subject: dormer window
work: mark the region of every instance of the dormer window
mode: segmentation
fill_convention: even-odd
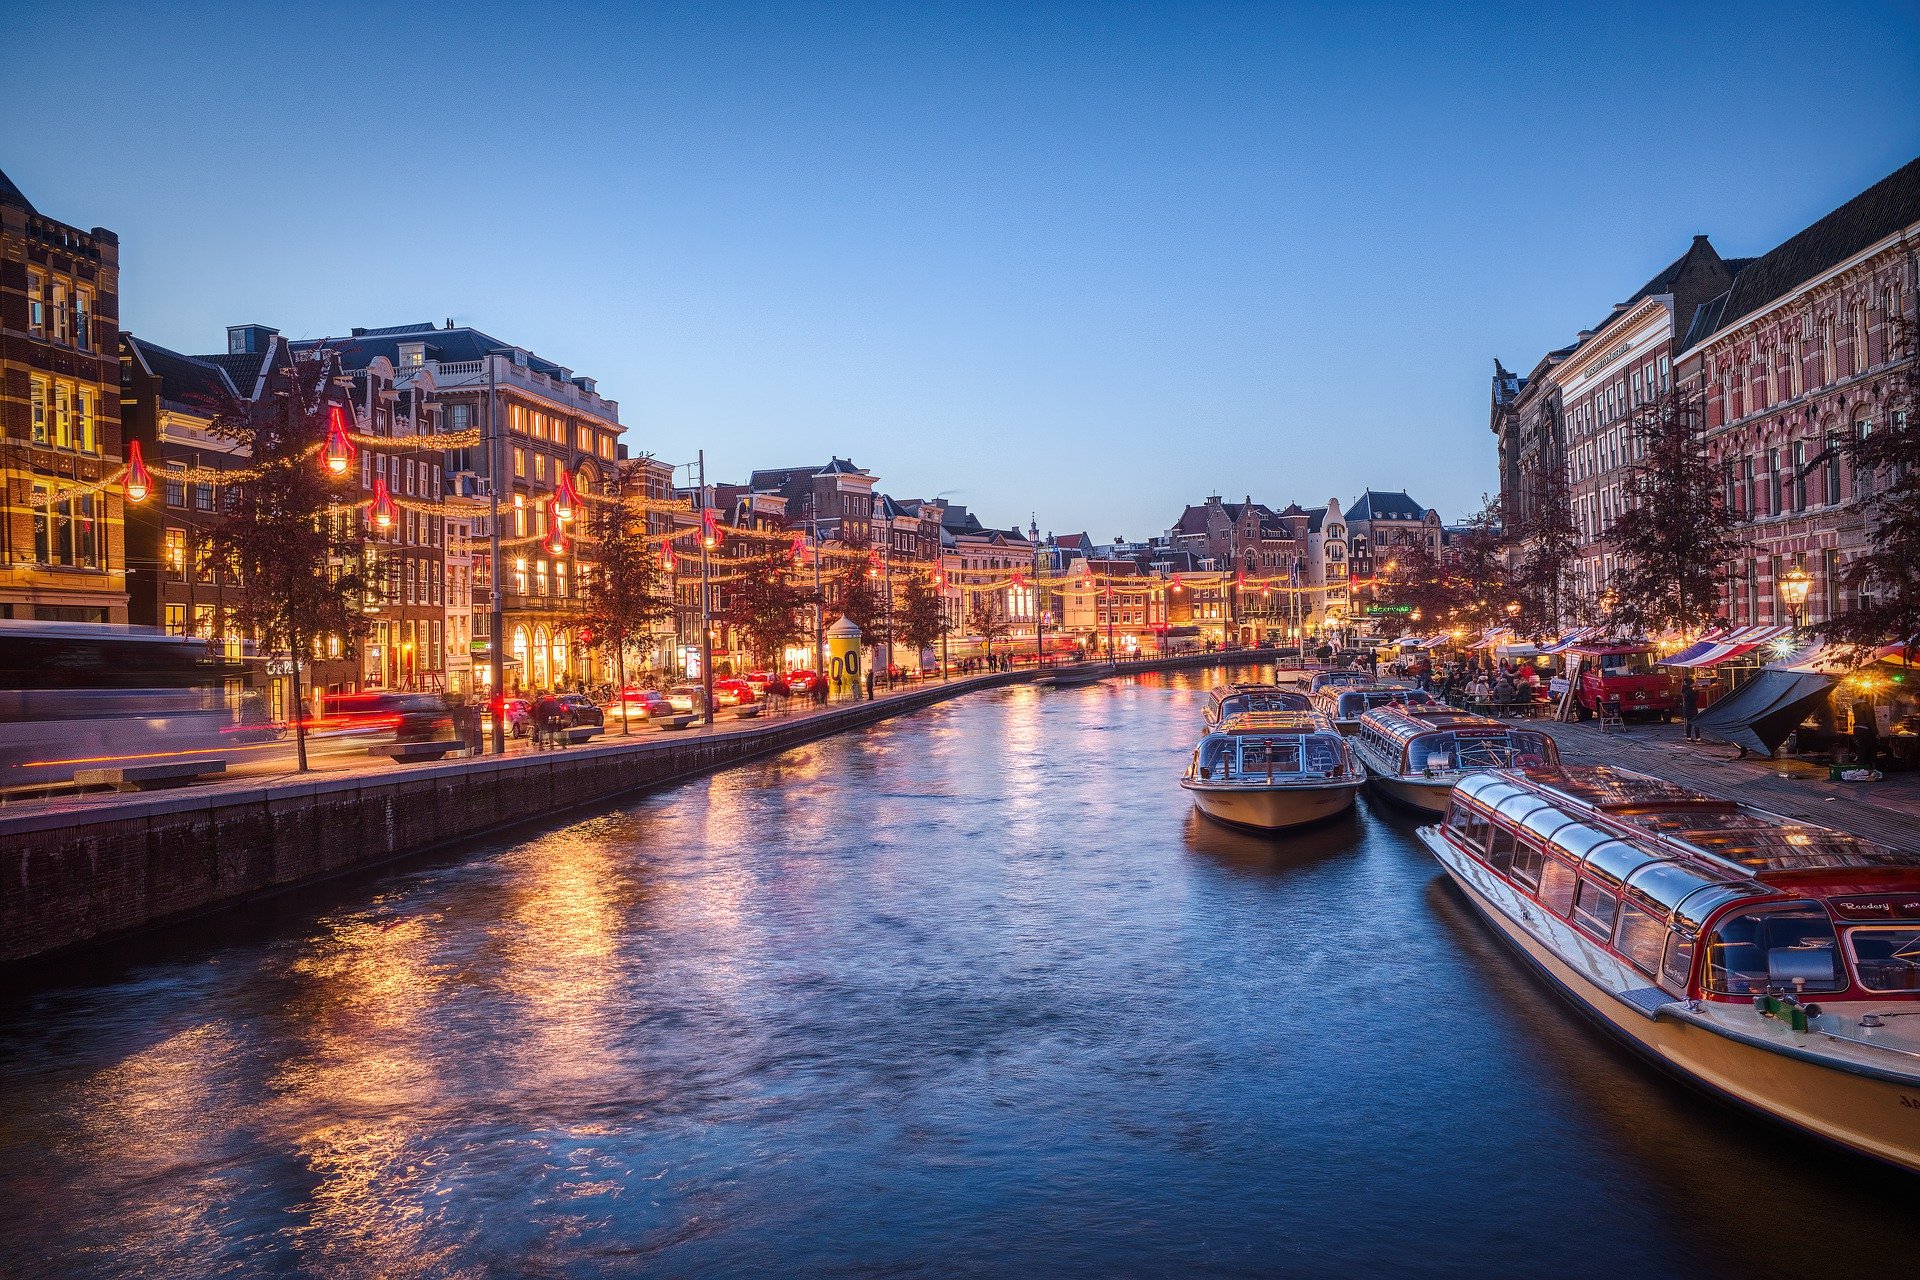
[[[425,364],[425,344],[420,342],[399,343],[398,351],[399,357],[398,364],[400,368],[419,368]]]

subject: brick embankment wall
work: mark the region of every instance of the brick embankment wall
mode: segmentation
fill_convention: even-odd
[[[492,756],[259,786],[235,782],[141,796],[77,812],[23,812],[0,817],[0,965],[27,960],[367,867],[514,825],[553,819],[579,809],[929,706],[958,694],[1029,680],[1030,671],[974,677],[773,723],[738,722],[738,727],[686,737],[663,733],[552,752]]]

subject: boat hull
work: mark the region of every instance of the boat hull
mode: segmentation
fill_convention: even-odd
[[[1626,1001],[1553,950],[1511,912],[1541,911],[1537,905],[1520,898],[1502,905],[1509,892],[1489,873],[1428,828],[1418,834],[1471,904],[1489,925],[1577,1008],[1655,1063],[1706,1091],[1861,1154],[1920,1174],[1920,1078],[1905,1073],[1868,1071],[1816,1060],[1794,1042],[1821,1042],[1818,1033],[1786,1033],[1752,1012],[1716,1004],[1693,1010],[1679,1000],[1660,1006],[1654,1017]],[[1736,1019],[1750,1019],[1753,1029],[1742,1034]]]
[[[1434,815],[1443,815],[1449,807],[1454,785],[1454,780],[1413,779],[1377,773],[1373,773],[1369,781],[1374,789],[1396,803],[1418,811]]]
[[[1045,687],[1071,687],[1093,683],[1113,675],[1116,669],[1108,664],[1098,664],[1085,667],[1063,667],[1036,679],[1035,683]]]
[[[1216,821],[1252,830],[1275,831],[1311,824],[1352,810],[1361,781],[1349,781],[1312,786],[1240,787],[1208,786],[1183,782],[1197,811]]]

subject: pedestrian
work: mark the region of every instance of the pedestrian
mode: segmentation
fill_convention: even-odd
[[[868,701],[873,700],[874,694],[874,673],[870,668],[866,673],[865,677],[866,697]]]
[[[1685,740],[1691,742],[1700,741],[1696,723],[1699,706],[1699,692],[1691,669],[1683,673],[1681,684],[1680,697]]]
[[[1876,766],[1879,747],[1879,736],[1875,712],[1871,703],[1857,700],[1853,705],[1853,723],[1851,736],[1856,766],[1863,769],[1872,770]]]

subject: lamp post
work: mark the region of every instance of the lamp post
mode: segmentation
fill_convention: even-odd
[[[1778,592],[1787,609],[1792,629],[1792,638],[1797,644],[1800,634],[1803,610],[1814,579],[1804,568],[1797,557],[1794,565],[1783,573],[1778,584]]]

